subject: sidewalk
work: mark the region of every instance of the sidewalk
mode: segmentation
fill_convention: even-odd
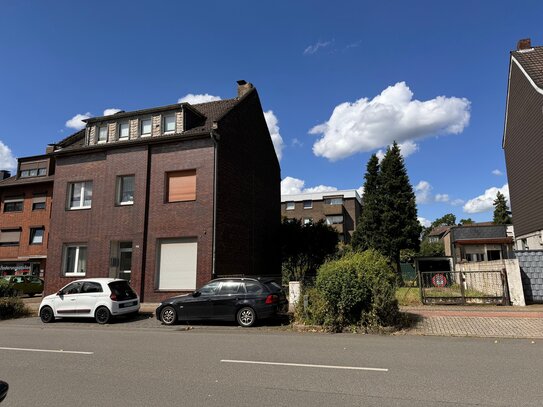
[[[401,307],[401,311],[410,314],[415,323],[411,328],[403,330],[399,334],[413,335],[436,336],[480,337],[489,338],[512,338],[543,339],[543,304],[521,307],[488,305],[484,306],[417,306]],[[39,305],[42,297],[33,298],[23,298],[24,302],[31,310],[33,314],[37,316]],[[140,313],[153,314],[159,303],[141,303]]]
[[[412,315],[416,322],[413,327],[405,331],[406,334],[438,336],[492,337],[497,338],[543,338],[543,305],[538,304],[524,307],[488,306],[429,306],[401,307],[401,311]]]

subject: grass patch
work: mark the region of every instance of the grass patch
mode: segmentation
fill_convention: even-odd
[[[419,287],[399,287],[396,291],[395,295],[398,302],[400,306],[410,306],[421,305]]]

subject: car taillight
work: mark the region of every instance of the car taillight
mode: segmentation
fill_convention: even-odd
[[[278,302],[278,296],[274,294],[271,294],[267,296],[265,303],[268,304],[273,304]]]
[[[117,299],[117,297],[115,293],[111,293],[110,298],[111,300],[116,301]]]

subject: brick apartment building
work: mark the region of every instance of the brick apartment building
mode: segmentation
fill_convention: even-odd
[[[300,219],[304,224],[310,222],[315,222],[321,219],[325,220],[326,224],[333,226],[338,232],[340,241],[349,243],[356,228],[356,223],[360,215],[362,205],[360,196],[356,190],[344,190],[320,193],[308,193],[281,195],[281,216],[290,219]]]
[[[54,164],[55,171],[51,212],[45,293],[50,294],[77,277],[116,277],[129,279],[144,301],[155,302],[175,294],[191,291],[215,277],[231,275],[280,275],[280,258],[277,240],[279,225],[280,169],[256,89],[249,83],[239,80],[237,98],[193,105],[183,103],[87,119],[84,129],[47,148],[47,155]],[[25,195],[25,208],[30,205],[33,187]]]
[[[43,276],[46,268],[47,251],[53,188],[54,164],[48,156],[26,157],[18,161],[16,174],[12,177],[8,171],[0,171],[0,199],[1,203],[0,224],[0,275],[12,275],[31,274],[37,276]]]

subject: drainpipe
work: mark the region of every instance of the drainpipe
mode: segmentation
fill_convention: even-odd
[[[147,157],[146,174],[145,197],[144,217],[143,234],[141,252],[141,270],[140,293],[140,302],[144,302],[145,292],[145,286],[146,264],[147,254],[148,232],[149,205],[150,195],[150,187],[151,165],[151,146],[147,143]]]
[[[216,230],[217,208],[217,187],[218,179],[217,181],[218,157],[218,142],[220,139],[220,134],[217,133],[218,123],[214,121],[212,128],[210,132],[210,136],[214,146],[214,158],[213,181],[213,211],[212,234],[212,279],[216,278]]]

